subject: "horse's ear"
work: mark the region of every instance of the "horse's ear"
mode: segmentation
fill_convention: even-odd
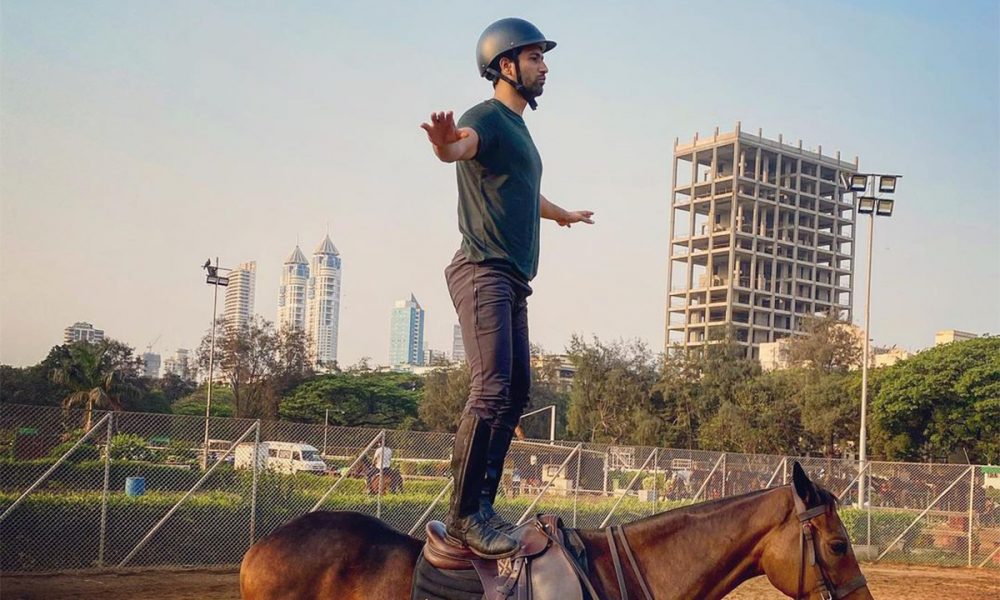
[[[793,465],[793,488],[797,497],[801,500],[805,508],[809,508],[815,505],[819,500],[819,496],[814,485],[809,479],[801,465],[796,461]]]

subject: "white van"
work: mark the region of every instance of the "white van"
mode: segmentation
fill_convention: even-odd
[[[307,472],[322,474],[326,472],[327,466],[320,456],[318,449],[307,444],[301,443],[265,441],[258,444],[258,451],[257,460],[258,468],[266,468],[277,472],[288,473]],[[234,468],[250,468],[253,463],[253,444],[243,443],[236,450]]]

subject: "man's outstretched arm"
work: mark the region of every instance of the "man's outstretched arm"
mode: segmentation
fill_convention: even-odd
[[[592,217],[594,213],[588,210],[576,211],[568,211],[549,201],[544,195],[540,195],[541,211],[541,217],[555,221],[561,226],[570,227],[572,223],[582,222],[589,224],[594,224]]]
[[[450,163],[460,160],[469,160],[475,157],[478,150],[479,141],[478,134],[471,128],[457,128],[454,120],[453,113],[449,112],[431,113],[431,123],[422,123],[420,127],[427,132],[428,139],[432,144],[435,154],[442,162]]]

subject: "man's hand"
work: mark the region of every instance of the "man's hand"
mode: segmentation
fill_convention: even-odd
[[[427,133],[429,141],[435,146],[440,147],[453,143],[468,136],[468,132],[461,131],[457,127],[454,120],[452,111],[431,113],[431,123],[422,123],[421,126]]]
[[[435,154],[444,162],[453,162],[457,160],[467,160],[474,157],[478,146],[478,137],[472,129],[466,128],[459,129],[456,125],[452,111],[431,113],[431,123],[423,123],[419,126],[426,131],[429,140],[433,145]]]
[[[594,213],[588,210],[578,211],[567,211],[563,210],[561,214],[556,216],[555,220],[558,225],[570,228],[573,223],[582,222],[588,224],[593,224],[594,222],[591,217],[592,217]]]

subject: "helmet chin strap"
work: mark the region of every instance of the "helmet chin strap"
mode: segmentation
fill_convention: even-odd
[[[515,81],[504,75],[496,69],[491,68],[487,68],[486,72],[510,84],[526,101],[529,107],[533,110],[537,110],[537,103],[534,98],[523,84],[519,64],[518,56],[519,52],[515,52],[513,59],[517,80]]]

